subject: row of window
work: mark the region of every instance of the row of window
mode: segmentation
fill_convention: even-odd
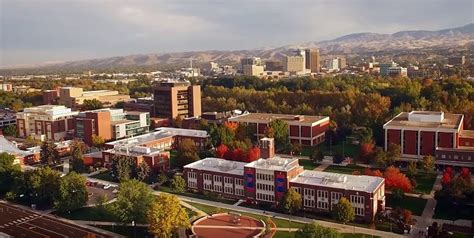
[[[257,183],[256,186],[257,189],[259,190],[272,191],[273,193],[274,189],[274,186],[272,185],[267,184],[263,184]]]
[[[274,175],[269,174],[265,174],[257,173],[256,175],[256,179],[261,180],[272,181],[272,183],[274,179]]]
[[[261,193],[256,193],[256,199],[258,200],[270,202],[274,202],[274,195],[267,194]]]
[[[304,188],[303,191],[303,203],[305,207],[316,207],[319,209],[329,210],[329,192],[324,190],[319,190]],[[350,201],[353,205],[356,215],[362,216],[364,215],[365,197],[356,195],[350,195]],[[332,207],[339,202],[343,194],[339,192],[331,192],[331,201]],[[301,194],[301,187],[293,187],[295,191]],[[315,198],[315,190],[317,195]]]

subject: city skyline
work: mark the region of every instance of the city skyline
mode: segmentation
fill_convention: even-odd
[[[390,33],[406,30],[436,30],[464,25],[472,22],[473,1],[419,1],[415,2],[403,1],[392,2],[384,1],[372,3],[364,0],[346,2],[338,1],[276,1],[204,1],[189,3],[162,1],[157,2],[139,1],[43,1],[18,1],[2,0],[1,5],[1,49],[0,67],[56,61],[65,61],[138,54],[209,50],[253,49],[263,47],[276,47],[291,44],[332,39],[348,34],[361,32]],[[422,15],[418,13],[421,8],[425,9]],[[400,7],[408,4],[412,7]]]

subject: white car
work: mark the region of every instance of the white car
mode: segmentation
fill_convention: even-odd
[[[109,184],[107,184],[102,188],[106,190],[110,188],[111,187],[113,186]]]

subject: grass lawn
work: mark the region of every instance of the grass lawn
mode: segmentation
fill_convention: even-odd
[[[287,219],[272,218],[273,223],[274,222],[277,227],[288,228],[288,227],[295,228],[300,228],[305,225],[302,223],[291,221],[291,224]],[[209,213],[217,209],[217,207],[201,204],[197,203],[187,202],[189,204],[205,212],[205,213]],[[264,215],[260,215],[249,213],[244,212],[234,211],[241,214],[247,216],[257,219],[265,221],[267,220],[268,216]],[[221,208],[223,212],[233,211],[228,209]]]
[[[417,185],[413,192],[418,193],[429,194],[431,191],[435,182],[436,178],[436,174],[434,173],[424,173],[420,172],[413,178],[415,178]]]
[[[81,208],[70,213],[69,214],[65,214],[55,213],[56,215],[72,220],[79,220],[100,221],[118,221],[118,219],[111,211],[111,204],[105,204],[105,209],[101,209],[97,207],[87,207]]]
[[[354,233],[356,234],[348,233],[344,233],[342,234],[343,238],[379,238],[379,236],[367,235],[368,234]],[[290,238],[294,237],[294,232],[282,231],[277,231],[273,237],[276,238]]]
[[[350,157],[355,158],[359,153],[359,146],[357,145],[353,145],[347,141],[343,144],[341,141],[339,144],[330,146],[325,143],[316,146],[315,148],[319,149],[324,155],[329,156],[337,154],[343,154]]]
[[[224,198],[213,197],[202,195],[204,194],[187,192],[182,193],[178,193],[174,191],[169,187],[165,186],[160,186],[156,188],[156,190],[168,193],[184,196],[192,198],[196,198],[206,200],[224,203],[227,204],[233,204],[237,202],[237,200],[233,200]]]
[[[436,207],[434,216],[433,217],[434,219],[455,220],[460,219],[473,220],[474,218],[474,208],[471,206],[456,206],[452,205],[452,206],[442,204],[438,202]]]
[[[341,166],[334,165],[330,165],[323,171],[328,172],[338,173],[347,174],[352,174],[353,172],[358,170],[361,174],[365,174],[364,173],[365,168],[360,166],[355,165]]]
[[[455,238],[472,238],[473,236],[473,235],[462,233],[454,232],[452,236],[450,237]]]
[[[412,211],[413,215],[420,216],[421,216],[427,202],[427,200],[422,198],[406,196],[402,201],[396,201],[393,199],[391,194],[386,194],[386,206],[394,208],[399,207]]]
[[[299,165],[303,166],[305,170],[313,170],[321,164],[315,163],[313,161],[305,159],[300,159],[299,161]]]
[[[92,176],[90,177],[94,178],[107,181],[114,182],[119,182],[111,175],[110,170],[105,170],[107,171],[104,171],[98,174]]]
[[[129,226],[112,226],[96,225],[95,227],[105,230],[128,237],[154,237],[148,232],[147,227],[135,227],[135,230],[133,227]]]

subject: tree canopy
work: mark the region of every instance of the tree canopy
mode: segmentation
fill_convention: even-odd
[[[147,214],[147,220],[149,224],[149,231],[157,237],[170,237],[177,232],[177,228],[189,228],[190,226],[189,218],[185,210],[180,204],[179,199],[175,196],[161,193],[152,203],[151,207]]]

